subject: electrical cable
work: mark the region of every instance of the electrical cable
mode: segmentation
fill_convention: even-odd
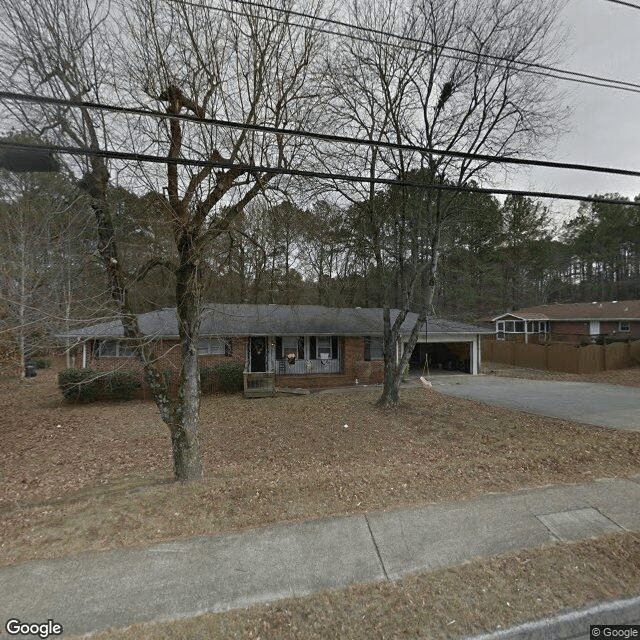
[[[449,59],[471,61],[480,58],[499,63],[503,68],[505,63],[518,65],[519,70],[527,73],[589,85],[615,89],[636,93],[640,93],[640,84],[581,72],[564,69],[530,61],[522,61],[504,56],[473,51],[449,45],[438,45],[428,41],[362,26],[330,18],[322,17],[299,11],[283,9],[266,4],[249,0],[229,0],[235,3],[300,17],[333,25],[361,31],[419,45],[463,54],[472,58],[464,58],[444,53],[440,55]],[[361,41],[368,42],[369,39],[320,27],[280,21],[267,16],[262,16],[263,19],[279,24],[286,24],[312,30],[329,35],[335,35]],[[199,4],[191,0],[167,0],[172,3],[238,15],[244,15],[239,12],[231,11],[226,8],[203,4]],[[398,47],[403,45],[392,43],[385,43]],[[403,46],[412,50],[418,50],[415,46],[409,47]]]
[[[624,0],[603,0],[609,2],[618,4],[636,9],[640,10],[640,5],[635,4]]]
[[[430,154],[456,158],[492,162],[498,164],[509,164],[591,172],[640,177],[640,170],[634,170],[576,163],[567,163],[509,156],[458,151],[382,141],[375,141],[358,138],[301,130],[273,127],[266,125],[248,124],[219,119],[177,114],[169,114],[160,111],[85,101],[75,101],[64,98],[53,98],[12,92],[0,91],[0,99],[66,106],[77,108],[100,109],[118,113],[172,119],[202,124],[281,135],[288,135],[344,144],[350,144],[405,151],[426,155]]]
[[[475,187],[466,185],[428,184],[408,180],[354,175],[248,164],[202,160],[107,150],[103,150],[57,145],[38,145],[0,140],[0,148],[8,148],[40,151],[44,149],[53,152],[73,155],[102,157],[106,158],[144,162],[190,166],[211,167],[219,169],[239,169],[243,173],[263,173],[333,180],[343,182],[393,185],[429,190],[476,193],[512,196],[534,197],[548,199],[568,200],[616,205],[640,206],[640,201],[631,201],[579,195],[536,191]]]

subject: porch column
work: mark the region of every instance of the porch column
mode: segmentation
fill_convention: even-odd
[[[87,345],[86,341],[84,341],[82,347],[82,368],[87,368]]]

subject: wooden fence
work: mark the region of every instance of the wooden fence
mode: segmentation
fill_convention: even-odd
[[[574,373],[591,373],[606,370],[621,369],[640,364],[640,340],[629,342],[617,342],[604,345],[595,345],[580,346],[561,343],[554,343],[547,345],[527,344],[508,341],[500,341],[490,338],[483,341],[482,356],[483,360],[528,368]]]

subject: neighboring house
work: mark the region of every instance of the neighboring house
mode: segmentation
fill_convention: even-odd
[[[565,342],[574,343],[601,342],[605,339],[640,339],[640,300],[625,301],[597,302],[542,305],[505,313],[490,319],[495,326],[495,336],[497,340],[514,340],[528,342]]]
[[[290,387],[328,387],[381,382],[383,375],[383,321],[381,309],[274,305],[210,304],[204,307],[198,348],[201,364],[206,366],[220,362],[239,361],[245,366],[245,387],[251,389],[252,383],[266,376],[279,385]],[[430,367],[462,370],[475,374],[481,369],[480,336],[492,332],[481,327],[445,320],[430,320],[422,329],[410,363],[421,368],[428,357]],[[98,369],[111,369],[119,367],[141,368],[131,344],[124,336],[122,324],[119,320],[76,329],[62,334],[58,338],[74,340],[76,348],[82,349],[82,366]],[[162,355],[167,365],[177,370],[179,365],[178,321],[175,307],[138,315],[139,327]],[[407,339],[417,318],[416,314],[410,312],[402,327],[402,341]],[[400,342],[396,347],[395,357],[399,358],[401,346]],[[391,310],[392,322],[399,312]]]

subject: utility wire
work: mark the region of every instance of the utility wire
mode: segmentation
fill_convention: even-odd
[[[640,10],[640,6],[636,4],[629,2],[624,1],[626,0],[604,0],[606,1],[618,4],[636,9]]]
[[[75,101],[64,98],[57,98],[10,92],[0,91],[0,99],[32,102],[42,104],[50,104],[78,108],[99,109],[123,114],[173,119],[201,124],[280,135],[287,135],[315,139],[321,141],[406,151],[426,155],[433,155],[505,164],[534,166],[558,169],[583,171],[635,177],[640,177],[640,170],[634,170],[585,164],[548,161],[531,158],[521,158],[510,156],[466,152],[381,141],[375,141],[352,137],[335,135],[303,130],[273,127],[267,125],[249,124],[212,118],[206,118],[182,114],[169,114],[161,111],[84,101]]]
[[[43,149],[54,152],[78,156],[90,156],[144,162],[190,166],[211,167],[219,169],[240,169],[242,173],[256,174],[260,173],[284,175],[312,178],[326,179],[343,182],[394,185],[429,190],[520,196],[589,202],[617,205],[640,206],[640,201],[631,201],[580,195],[535,191],[475,187],[466,185],[428,184],[408,180],[354,175],[248,164],[202,160],[107,150],[102,150],[49,144],[39,145],[24,143],[15,143],[0,139],[0,148],[21,149],[27,151],[39,151]]]
[[[401,35],[369,27],[365,27],[342,21],[293,10],[283,9],[251,0],[231,0],[231,2],[295,16],[327,24],[346,28],[411,43],[411,47],[395,43],[387,43],[393,46],[418,50],[415,45],[422,47],[429,47],[443,51],[449,51],[471,57],[462,57],[442,52],[443,57],[455,60],[474,61],[479,58],[497,63],[503,67],[514,64],[518,65],[520,70],[527,73],[589,85],[615,89],[636,93],[640,93],[640,84],[560,68],[498,55],[473,51],[449,45],[440,45],[414,37]],[[265,20],[279,24],[286,24],[316,31],[330,35],[335,35],[369,43],[369,38],[309,25],[280,21],[268,16],[261,16]],[[172,3],[237,15],[244,15],[239,12],[216,6],[200,4],[191,0],[168,0]]]

